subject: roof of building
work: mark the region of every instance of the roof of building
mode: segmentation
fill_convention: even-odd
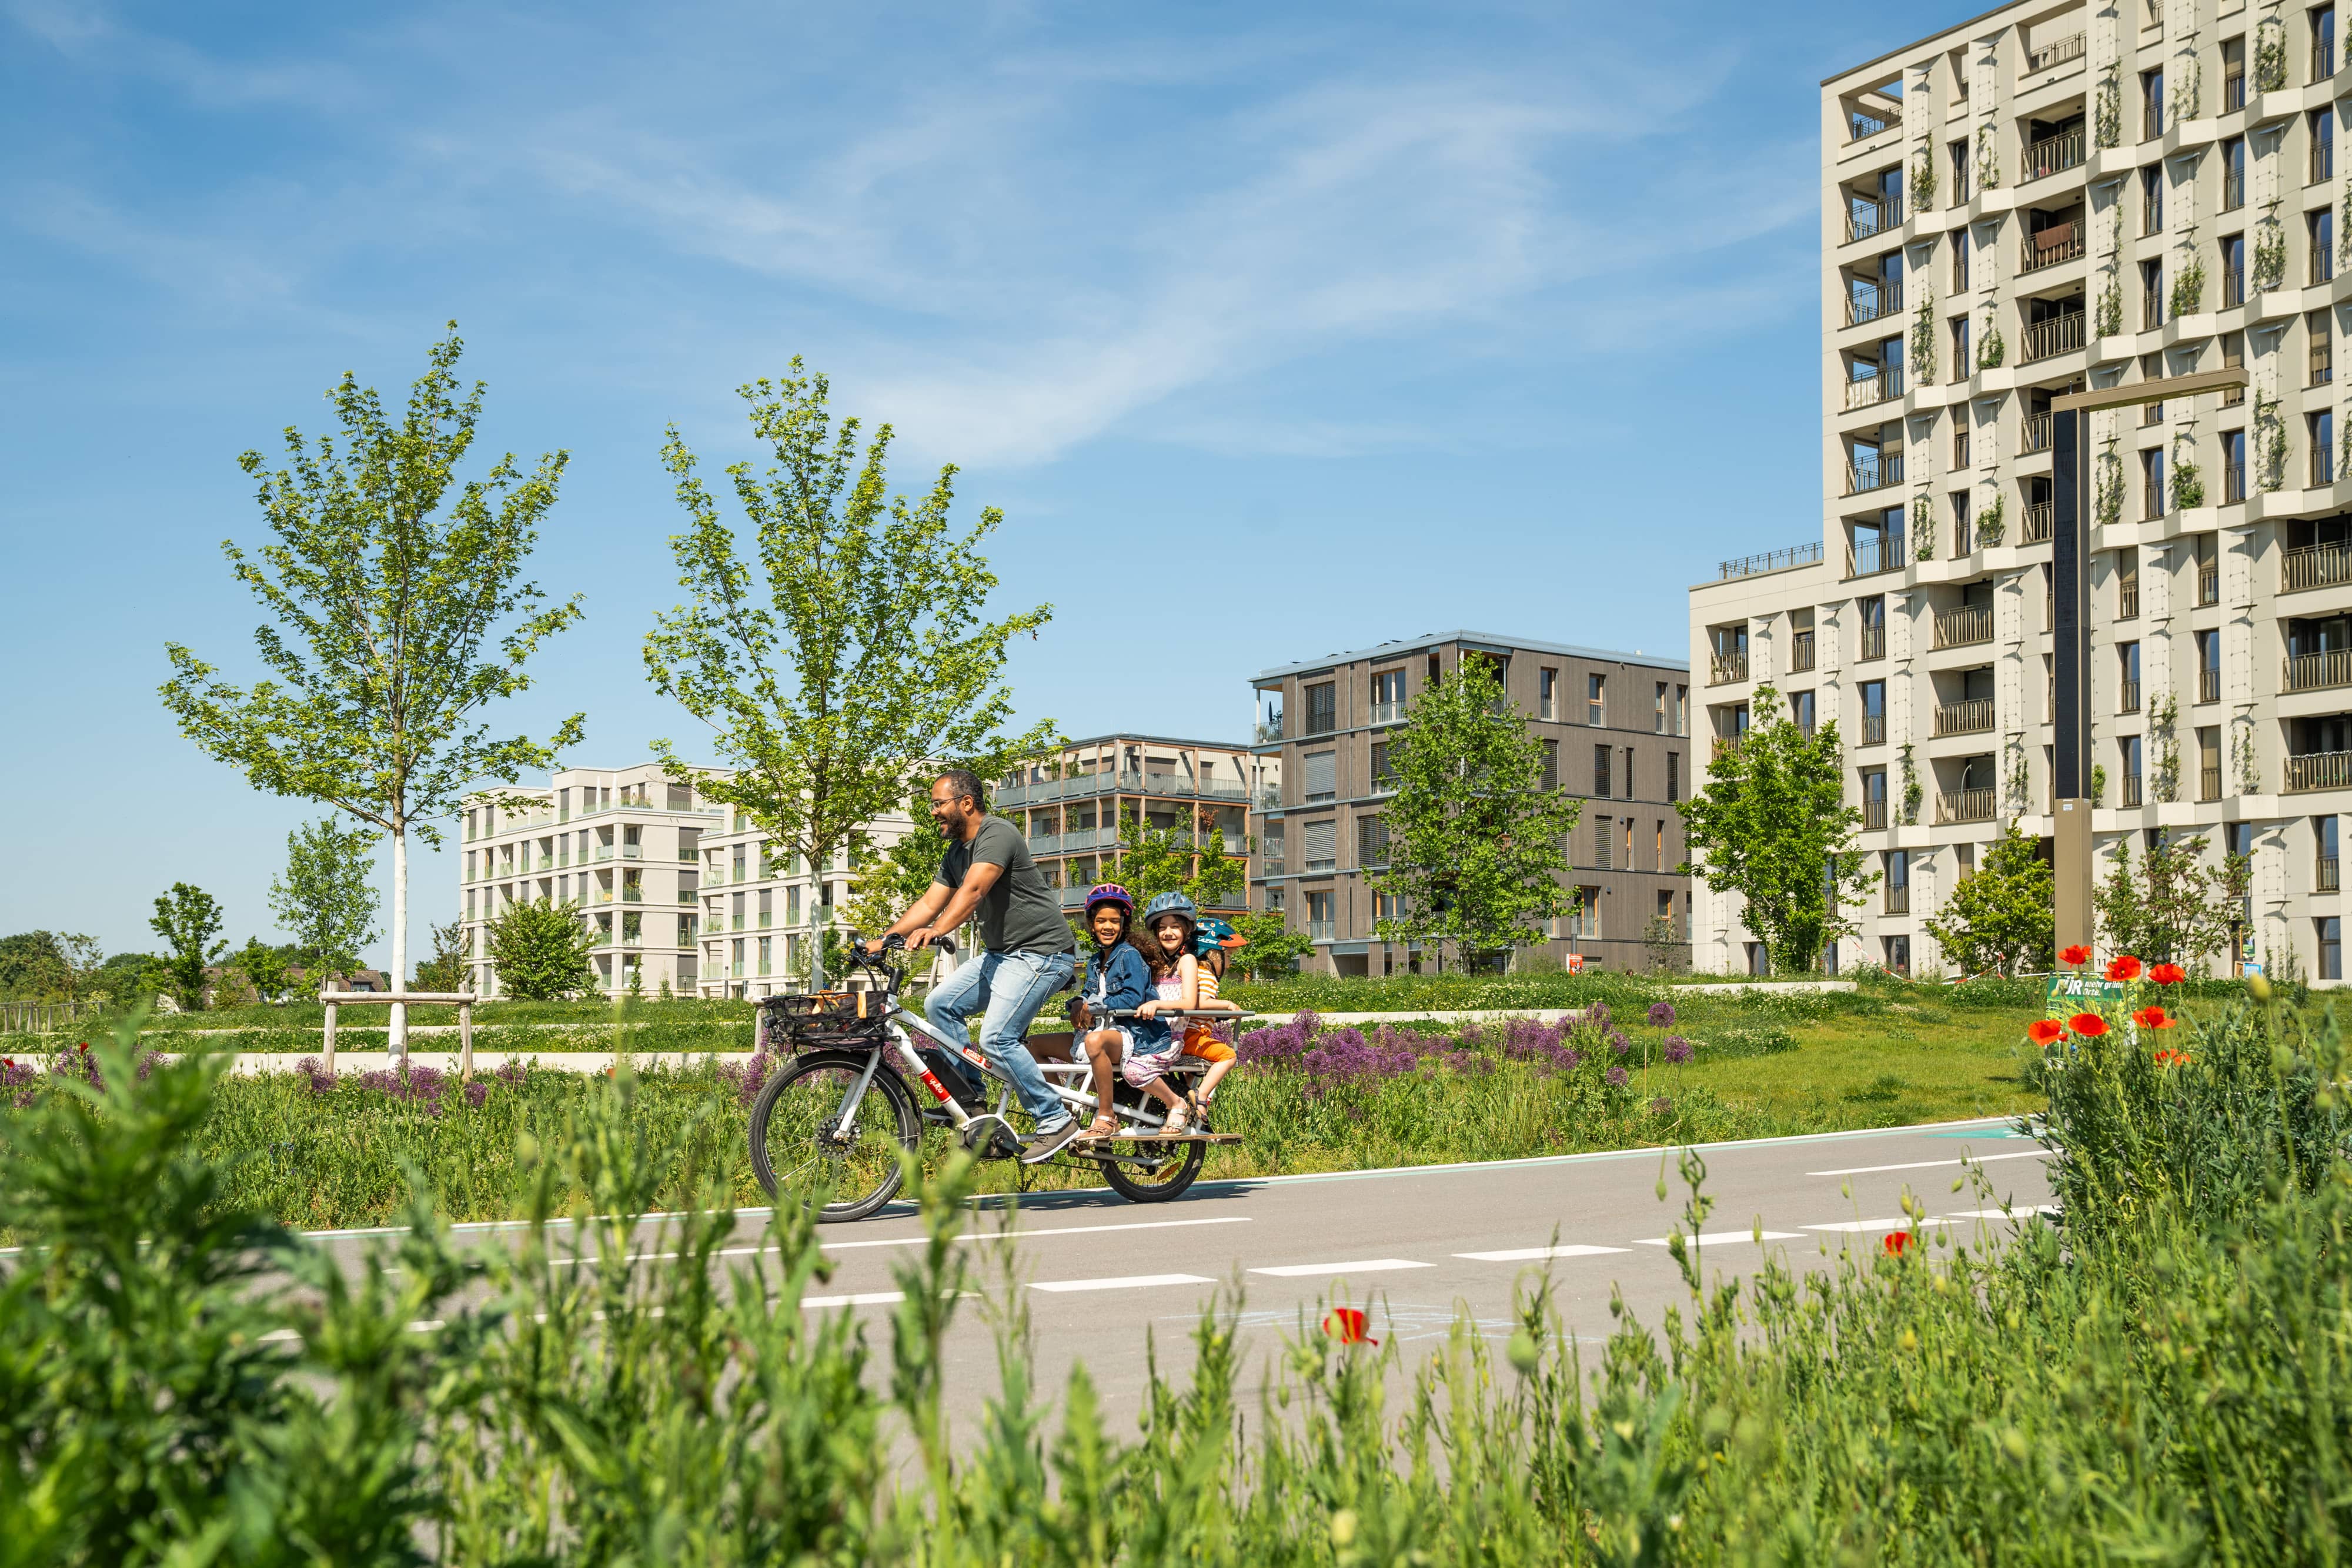
[[[1928,42],[1952,33],[1970,29],[2005,12],[2017,8],[2018,0],[2004,0],[2004,3],[1968,18],[1928,32],[1879,56],[1847,68],[1822,79],[1820,85],[1825,88],[1843,78],[1880,65],[1919,47]]]
[[[1136,742],[1139,744],[1248,752],[1251,744],[1245,740],[1210,739],[1176,737],[1122,731],[1069,741],[1050,749],[1066,750],[1115,742]]]
[[[1459,630],[1444,632],[1428,632],[1411,639],[1397,640],[1364,649],[1339,653],[1264,670],[1253,680],[1262,682],[1351,662],[1399,656],[1430,647],[1455,643],[1501,651],[1521,651],[1683,671],[1689,670],[1688,659],[1580,646],[1480,632]]]

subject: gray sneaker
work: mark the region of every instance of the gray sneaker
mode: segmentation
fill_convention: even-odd
[[[1020,1155],[1020,1163],[1026,1165],[1039,1164],[1054,1156],[1077,1139],[1083,1130],[1075,1118],[1066,1117],[1063,1122],[1054,1128],[1037,1133]]]

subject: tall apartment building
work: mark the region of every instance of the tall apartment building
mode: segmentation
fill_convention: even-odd
[[[1683,662],[1456,630],[1267,670],[1255,678],[1257,755],[1281,761],[1279,780],[1252,804],[1260,862],[1253,872],[1253,903],[1280,912],[1318,945],[1308,967],[1324,973],[1383,974],[1421,968],[1418,945],[1380,941],[1374,922],[1394,913],[1364,878],[1387,861],[1382,806],[1391,793],[1387,747],[1421,693],[1471,655],[1497,663],[1507,694],[1548,748],[1547,781],[1587,797],[1570,847],[1570,885],[1580,890],[1577,913],[1554,923],[1541,951],[1557,959],[1578,954],[1591,967],[1638,968],[1645,959],[1644,933],[1655,917],[1679,940],[1689,910],[1680,819],[1673,808],[1689,782],[1688,668]]]
[[[1024,829],[1033,853],[1050,884],[1061,889],[1064,907],[1076,911],[1091,885],[1116,878],[1115,852],[1123,818],[1133,815],[1151,829],[1191,831],[1203,845],[1215,834],[1226,854],[1247,857],[1249,802],[1279,780],[1279,758],[1257,756],[1247,744],[1124,734],[1079,740],[1031,762],[996,788],[990,807]]]
[[[2115,0],[2109,5],[2009,5],[1822,82],[1822,511],[1820,540],[1731,561],[1691,592],[1692,651],[1715,747],[1736,745],[1768,680],[1802,724],[1838,720],[1868,852],[1885,878],[1840,956],[1908,967],[1938,960],[1922,925],[2010,819],[2046,840],[2052,834],[2052,399],[2069,391],[2243,366],[2252,386],[2091,415],[2094,831],[2100,849],[2164,832],[2254,857],[2245,956],[2296,956],[2308,975],[2339,976],[2338,817],[2352,799],[2352,519],[2332,350],[2345,300],[2339,90],[2335,6],[2224,0]],[[1755,961],[1735,898],[1700,884],[1696,942],[1702,967],[1737,970]]]
[[[668,779],[657,763],[644,763],[625,769],[563,769],[546,787],[500,788],[470,796],[462,807],[461,905],[478,995],[499,994],[484,928],[488,919],[519,901],[578,902],[598,941],[593,958],[601,988],[618,996],[635,981],[650,995],[666,981],[679,995],[759,996],[791,988],[814,928],[831,925],[854,880],[844,855],[821,876],[768,852],[764,839],[747,821]],[[912,824],[902,813],[871,825],[877,843],[889,843]]]

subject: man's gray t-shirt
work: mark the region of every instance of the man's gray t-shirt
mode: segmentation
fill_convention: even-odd
[[[978,913],[983,944],[992,952],[1073,952],[1076,945],[1056,897],[1038,870],[1023,833],[1005,818],[986,814],[971,841],[950,841],[935,881],[951,890],[960,887],[971,864],[1001,865],[1003,873],[979,901]]]

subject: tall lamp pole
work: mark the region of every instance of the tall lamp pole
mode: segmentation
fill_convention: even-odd
[[[2053,401],[2053,592],[2054,602],[2054,812],[2055,935],[2058,946],[2090,946],[2094,937],[2092,805],[2089,795],[2091,685],[2089,591],[2089,528],[2094,465],[2088,440],[2090,413],[2102,409],[2140,405],[2248,384],[2246,370],[2233,368],[2065,394]]]

